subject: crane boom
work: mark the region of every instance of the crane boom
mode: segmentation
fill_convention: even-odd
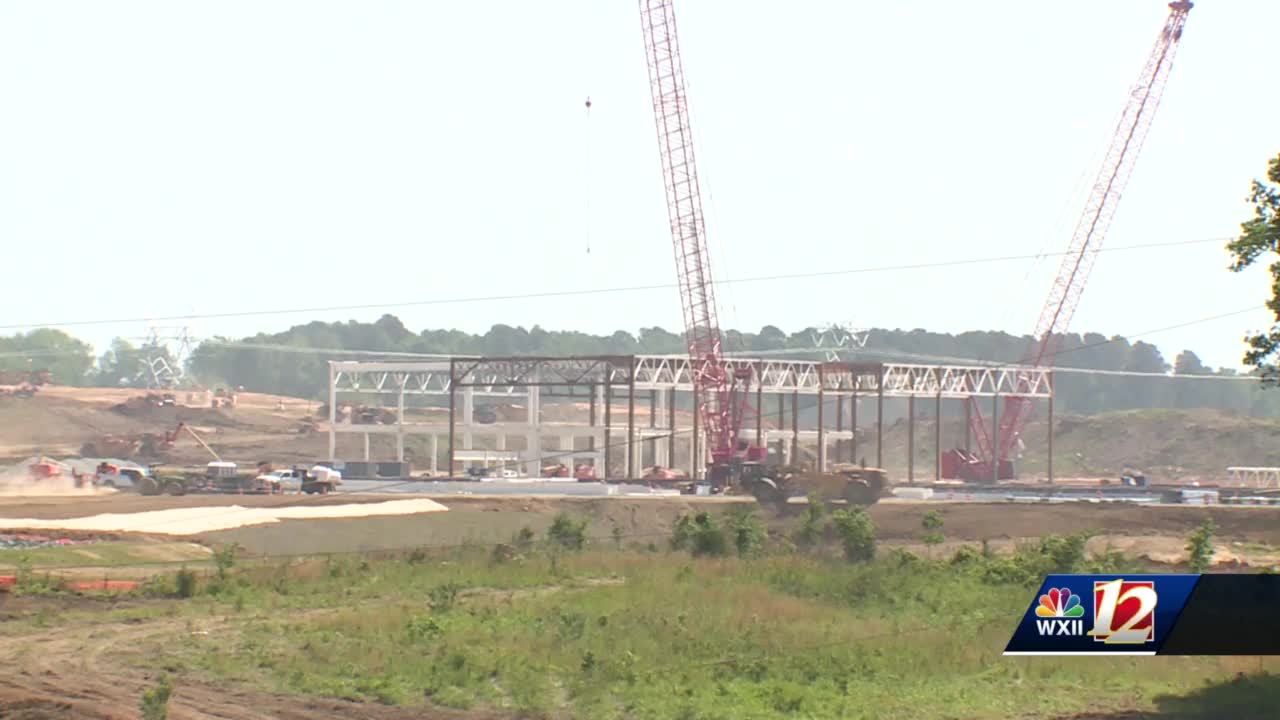
[[[731,384],[724,365],[714,292],[683,72],[672,0],[639,0],[653,106],[684,318],[686,339],[691,363],[695,403],[700,412],[712,458],[722,456],[736,448],[741,417],[732,411]]]
[[[1132,89],[1103,162],[1038,321],[1033,337],[1033,346],[1024,362],[1039,368],[1052,367],[1064,336],[1079,302],[1089,275],[1145,140],[1165,89],[1192,2],[1178,0],[1169,3],[1170,12],[1138,79]],[[1007,397],[994,448],[980,419],[977,435],[981,457],[999,461],[1009,458],[1030,415],[1030,398],[1012,396]]]

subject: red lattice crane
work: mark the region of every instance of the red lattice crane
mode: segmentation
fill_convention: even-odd
[[[1170,12],[1138,80],[1133,87],[1094,185],[1075,230],[1059,273],[1053,284],[1033,335],[1034,345],[1023,363],[1040,368],[1052,367],[1106,233],[1136,162],[1165,88],[1192,2],[1181,0],[1169,3]],[[973,413],[971,426],[978,443],[978,453],[973,469],[974,479],[992,479],[991,459],[998,460],[996,476],[1000,479],[1012,478],[1012,457],[1021,432],[1029,419],[1032,401],[1027,397],[1009,396],[1006,400],[994,442],[990,435],[976,403],[970,403]]]
[[[758,460],[759,449],[740,445],[740,437],[746,397],[739,384],[750,379],[749,373],[730,374],[725,368],[708,250],[689,114],[672,0],[639,0],[655,120],[680,289],[695,400],[706,434],[712,463],[708,475],[742,455]]]

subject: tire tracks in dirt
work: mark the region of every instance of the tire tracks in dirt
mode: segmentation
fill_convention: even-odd
[[[12,715],[43,719],[136,720],[141,695],[157,681],[151,672],[129,663],[128,657],[157,650],[179,641],[188,632],[186,619],[163,618],[147,621],[66,625],[45,631],[0,640],[0,718]],[[406,720],[411,717],[432,720],[497,720],[506,714],[463,712],[426,708],[393,707],[340,700],[283,695],[232,684],[216,684],[181,676],[169,704],[169,717],[175,720]],[[252,619],[208,619],[195,623],[199,631],[212,633]]]

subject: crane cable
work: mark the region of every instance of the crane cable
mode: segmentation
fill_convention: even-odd
[[[591,148],[590,125],[590,112],[592,105],[589,95],[585,102],[585,193],[585,220],[586,252],[589,256],[591,249],[590,237],[591,225],[591,219],[590,200],[592,179],[591,174]]]

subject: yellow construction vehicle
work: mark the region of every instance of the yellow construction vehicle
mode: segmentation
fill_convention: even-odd
[[[760,463],[743,463],[735,491],[755,496],[757,501],[780,511],[786,510],[792,498],[818,498],[830,506],[869,506],[890,495],[890,486],[886,472],[882,469],[849,464],[834,465],[828,472],[819,472],[810,468],[780,465],[771,467]]]

